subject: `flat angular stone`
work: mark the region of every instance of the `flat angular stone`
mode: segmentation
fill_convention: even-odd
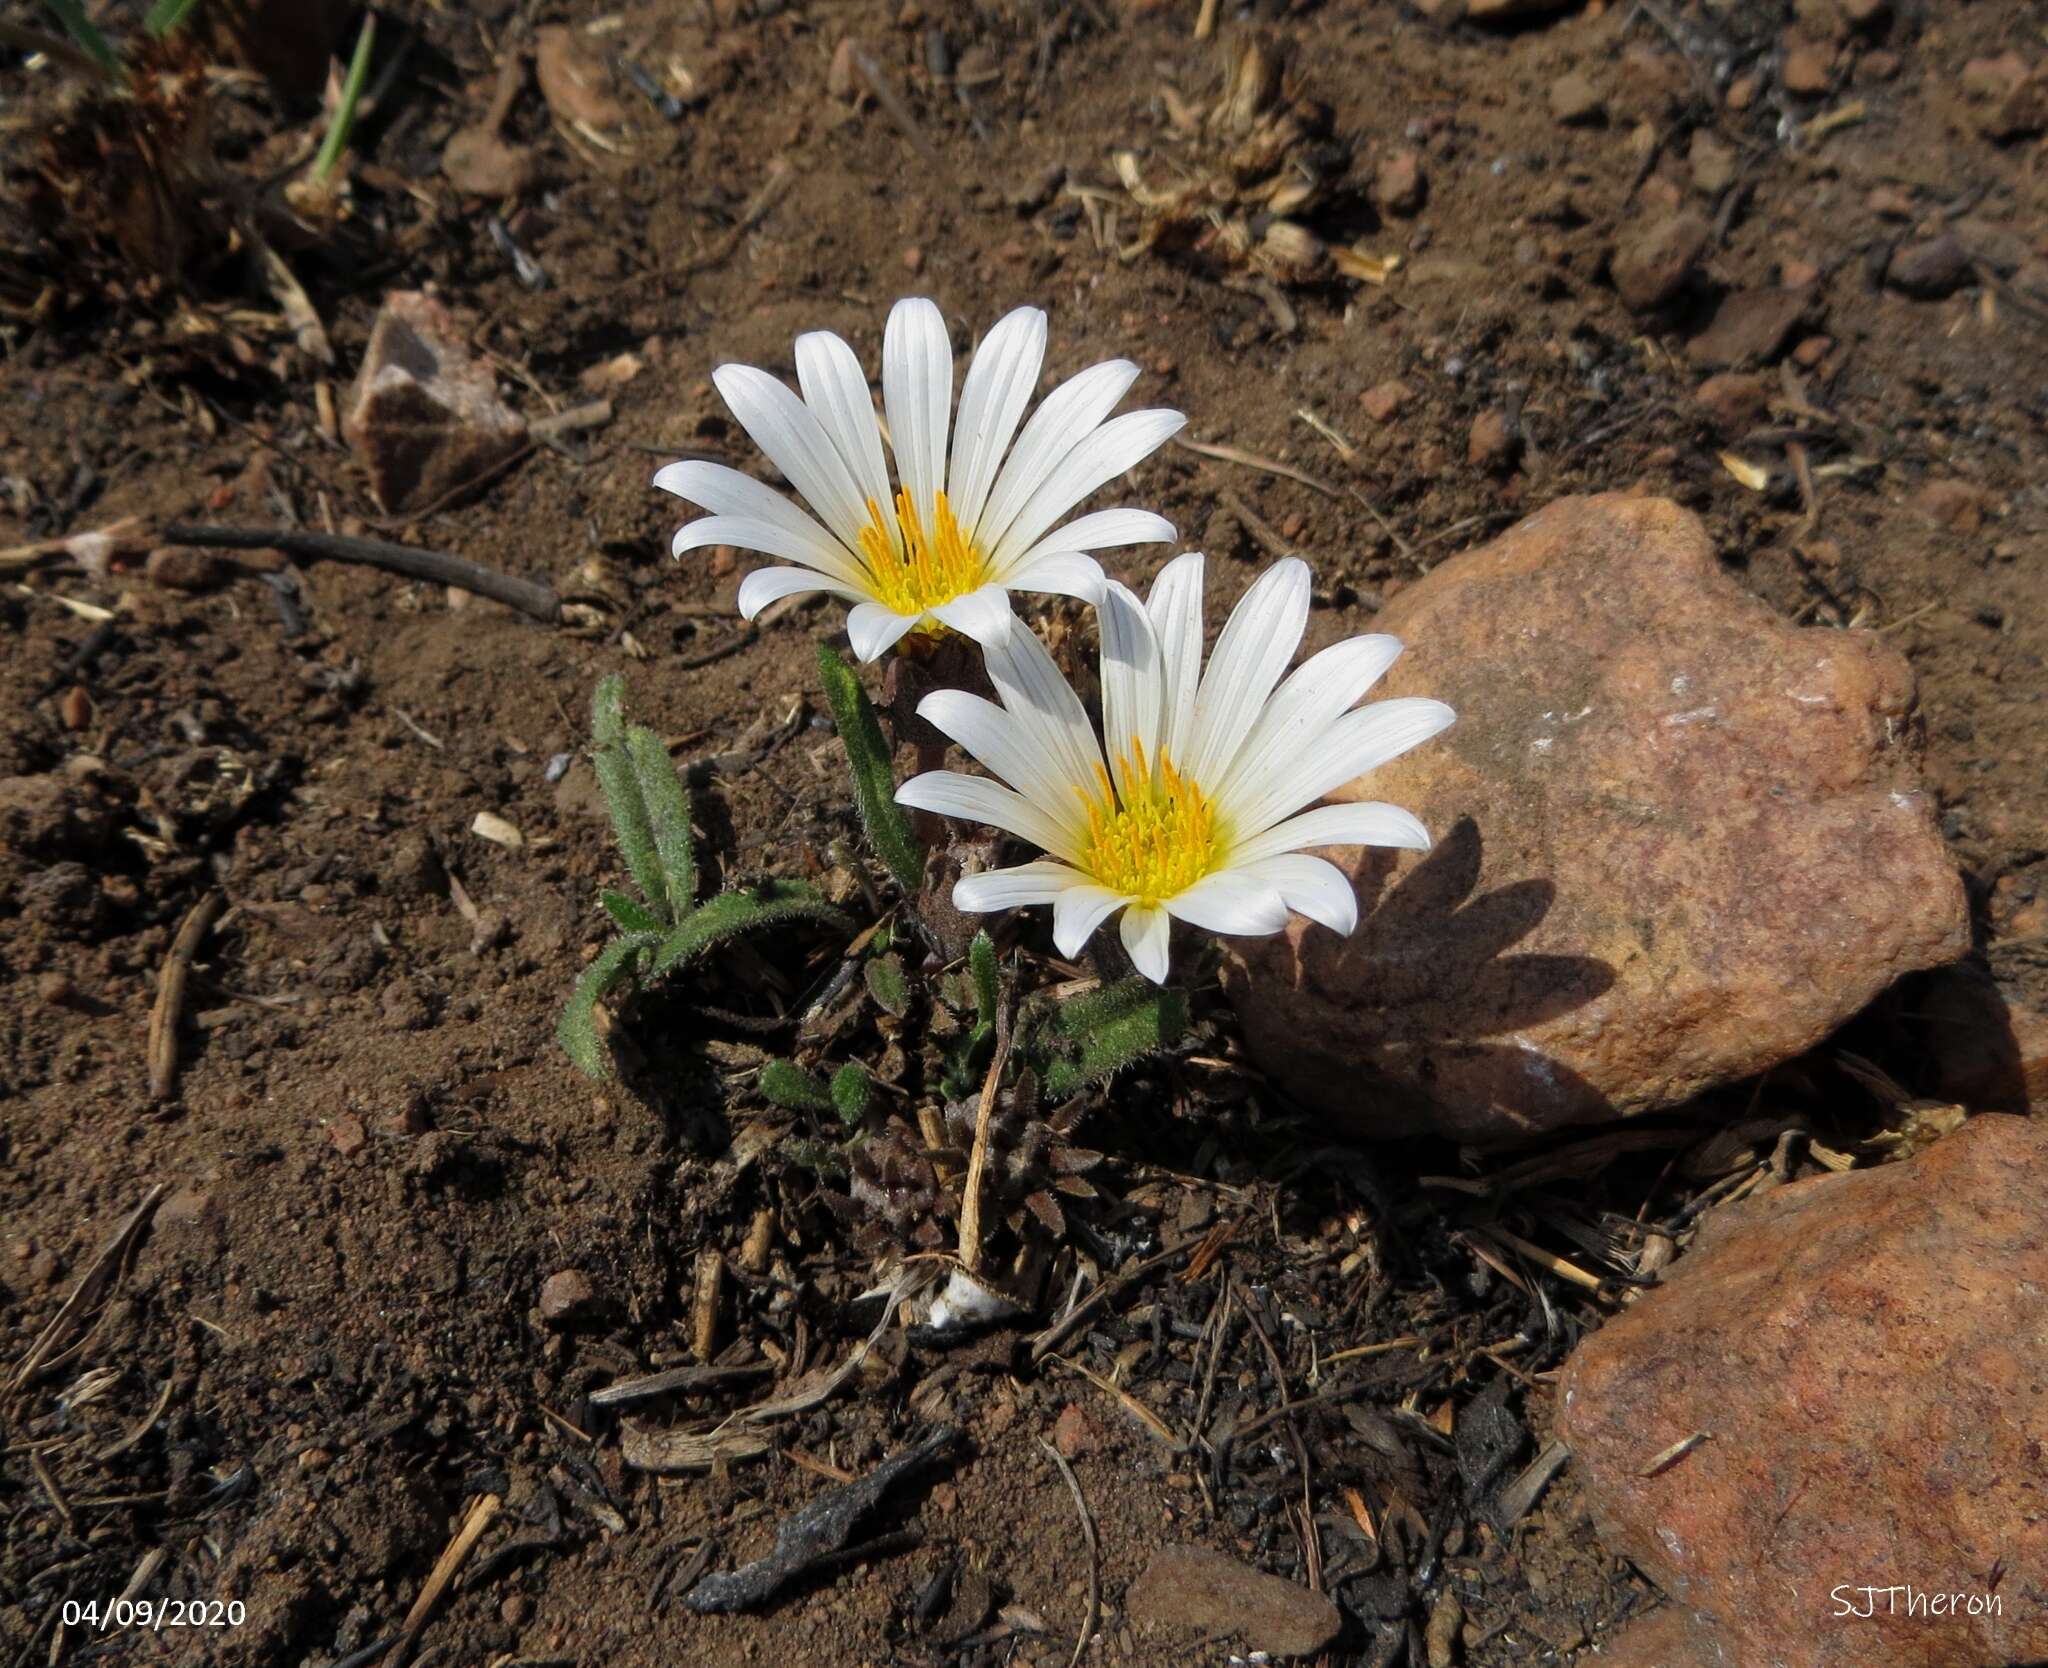
[[[350,401],[343,431],[369,478],[375,500],[387,513],[401,513],[442,501],[501,464],[526,443],[526,424],[500,399],[493,376],[472,359],[457,324],[442,304],[424,292],[393,292],[379,313]]]
[[[1341,1631],[1342,1615],[1328,1598],[1300,1584],[1257,1570],[1224,1553],[1201,1548],[1168,1545],[1160,1549],[1126,1595],[1124,1610],[1133,1624],[1187,1641],[1231,1635],[1245,1650],[1280,1658],[1311,1656],[1327,1647]]]

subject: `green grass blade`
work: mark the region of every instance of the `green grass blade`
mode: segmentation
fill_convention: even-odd
[[[182,27],[197,8],[199,0],[157,0],[145,17],[144,26],[148,33],[159,38],[169,35]]]
[[[558,1022],[557,1038],[577,1068],[590,1078],[602,1080],[610,1075],[606,1051],[595,1025],[596,1003],[629,973],[629,963],[637,953],[653,946],[653,935],[634,934],[611,941],[578,980]]]
[[[895,787],[889,751],[872,705],[856,674],[828,645],[821,643],[817,651],[820,677],[851,767],[856,804],[870,845],[907,896],[916,897],[923,883],[923,856],[906,815],[894,798]]]
[[[80,49],[111,79],[120,80],[125,77],[125,67],[121,58],[106,37],[86,15],[79,0],[44,0],[45,6]]]
[[[626,748],[638,779],[642,799],[650,818],[655,849],[665,881],[668,920],[680,921],[694,906],[697,883],[689,797],[666,747],[651,730],[635,726],[626,732]]]
[[[375,11],[366,11],[340,98],[313,166],[312,179],[322,183],[332,174],[347,143],[367,80],[374,45],[376,16]]]

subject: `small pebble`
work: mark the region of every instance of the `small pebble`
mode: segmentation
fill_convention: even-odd
[[[549,1276],[540,1289],[539,1308],[543,1321],[560,1322],[571,1318],[594,1302],[595,1292],[588,1278],[578,1269],[566,1269]]]

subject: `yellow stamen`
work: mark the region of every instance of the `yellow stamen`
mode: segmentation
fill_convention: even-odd
[[[860,533],[860,548],[872,577],[874,598],[898,614],[923,614],[979,587],[984,582],[984,558],[960,529],[944,492],[937,493],[931,530],[924,528],[905,490],[897,493],[894,506],[895,536],[874,499],[868,499],[869,523]],[[928,619],[918,628],[930,632],[944,629]]]
[[[1214,805],[1197,783],[1180,773],[1163,750],[1155,767],[1148,768],[1142,742],[1135,736],[1121,762],[1126,791],[1120,799],[1108,771],[1097,765],[1098,795],[1088,798],[1089,831],[1084,851],[1084,867],[1098,883],[1152,906],[1177,895],[1214,870],[1223,844]]]

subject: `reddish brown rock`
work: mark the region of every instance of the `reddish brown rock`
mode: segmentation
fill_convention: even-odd
[[[1706,327],[1686,345],[1691,362],[1710,370],[1734,369],[1772,361],[1778,357],[1813,305],[1815,293],[1811,288],[1786,286],[1732,292],[1722,298]]]
[[[400,513],[443,500],[502,463],[526,443],[526,425],[501,400],[491,373],[471,358],[455,320],[437,300],[421,292],[393,292],[379,314],[351,399],[343,430],[369,477],[373,495],[387,512]]]
[[[1554,119],[1564,125],[1583,125],[1597,123],[1604,119],[1606,111],[1604,99],[1589,77],[1581,71],[1574,70],[1565,73],[1552,82],[1548,92],[1549,108]]]
[[[1723,435],[1734,435],[1752,427],[1768,410],[1769,388],[1763,378],[1754,374],[1730,372],[1708,377],[1696,391],[1695,398]]]
[[[1390,421],[1412,399],[1412,392],[1407,384],[1395,379],[1388,379],[1363,392],[1358,402],[1366,415],[1376,422],[1383,423]]]
[[[1382,160],[1375,171],[1373,189],[1374,202],[1384,212],[1403,216],[1415,214],[1422,206],[1426,193],[1426,180],[1420,156],[1411,149],[1396,152]]]
[[[1712,238],[1711,227],[1698,214],[1682,211],[1660,219],[1629,234],[1616,249],[1609,270],[1620,298],[1631,310],[1648,312],[1671,299],[1683,285]]]
[[[1435,1130],[1487,1142],[1673,1105],[1710,1086],[1769,1068],[1820,1040],[1904,972],[1952,961],[1969,947],[1963,889],[1913,773],[1911,671],[1898,653],[1871,633],[1793,628],[1727,577],[1696,517],[1663,499],[1569,497],[1400,592],[1375,623],[1410,645],[1378,693],[1441,697],[1460,714],[1446,735],[1342,791],[1409,807],[1438,840],[1422,862],[1381,851],[1349,854],[1362,923],[1348,940],[1298,920],[1279,937],[1237,942],[1225,973],[1254,1055],[1288,1090],[1360,1134]]]
[[[1671,1604],[1628,1624],[1603,1646],[1596,1660],[1599,1668],[1732,1668],[1721,1651],[1713,1628],[1683,1605]]]
[[[1781,80],[1787,91],[1804,96],[1818,96],[1827,92],[1831,83],[1835,54],[1831,48],[1813,42],[1795,41],[1788,44],[1782,63]]]
[[[1188,1642],[1198,1639],[1213,1643],[1228,1635],[1248,1650],[1283,1658],[1315,1655],[1331,1643],[1342,1628],[1341,1614],[1328,1598],[1304,1586],[1248,1566],[1230,1555],[1202,1548],[1170,1545],[1160,1548],[1126,1595],[1125,1610],[1133,1625]]]
[[[2048,129],[2048,75],[2038,72],[2015,52],[2009,51],[1998,57],[1969,60],[1960,75],[1964,91],[1974,100],[1972,119],[1986,137],[1999,141],[2029,137]]]
[[[1490,472],[1503,473],[1512,468],[1521,451],[1522,439],[1518,426],[1501,408],[1488,408],[1475,418],[1468,435],[1468,460],[1473,466]]]
[[[560,1323],[576,1318],[595,1303],[595,1291],[587,1276],[577,1269],[565,1269],[550,1276],[543,1282],[539,1296],[539,1309],[543,1320],[552,1323]]]
[[[1927,482],[1914,497],[1915,508],[1930,521],[1956,532],[1967,534],[1975,533],[1982,528],[1986,496],[1983,488],[1972,482],[1954,478],[1943,478]]]
[[[1566,1365],[1557,1419],[1604,1540],[1714,1625],[1726,1661],[1786,1668],[1941,1668],[2048,1658],[2048,1257],[2048,1123],[1993,1114],[1974,1120],[1911,1161],[1807,1181],[1716,1214],[1664,1285],[1589,1338]],[[1706,1435],[1674,1463],[1654,1465],[1675,1443]]]
[[[1900,248],[1891,259],[1885,271],[1886,283],[1908,295],[1921,299],[1942,299],[1971,280],[1975,273],[1970,251],[1953,232],[1945,231],[1935,236]]]

